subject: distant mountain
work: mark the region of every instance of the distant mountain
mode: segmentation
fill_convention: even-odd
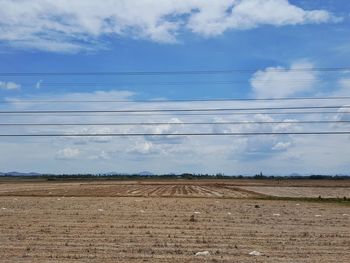
[[[104,173],[101,175],[110,176],[119,176],[128,175],[124,173],[112,172],[106,172],[108,173]]]
[[[39,173],[32,172],[28,173],[24,173],[18,172],[13,171],[13,172],[0,173],[0,176],[41,176],[41,174]]]
[[[295,177],[299,177],[303,175],[300,174],[295,172],[290,174],[287,176]]]
[[[143,172],[135,173],[125,173],[113,172],[103,173],[103,175],[110,176],[129,176],[133,175],[144,176],[150,176],[155,175],[151,172],[147,171],[141,171]]]
[[[151,172],[147,171],[143,171],[138,173],[135,175],[144,176],[151,176],[155,175]]]

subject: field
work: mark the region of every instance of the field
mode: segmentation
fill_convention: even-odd
[[[42,182],[0,182],[0,262],[244,262],[349,262],[350,254],[350,205],[343,197],[349,197],[350,181],[302,180],[296,181],[242,180],[157,180],[144,181]],[[208,251],[209,255],[195,256],[196,252]],[[318,200],[319,194],[324,198],[342,198],[332,200],[326,199]],[[261,252],[259,256],[249,255],[253,251]],[[310,200],[306,197],[317,197]]]
[[[267,187],[259,187],[253,186],[251,187],[243,187],[243,189],[269,196],[282,197],[291,197],[302,198],[304,197],[315,198],[319,197],[324,198],[350,198],[350,193],[349,188],[343,187],[331,188],[333,187]]]

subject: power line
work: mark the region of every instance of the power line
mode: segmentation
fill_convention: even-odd
[[[350,114],[350,112],[328,111],[298,111],[296,112],[233,112],[229,113],[225,112],[213,113],[155,113],[149,114],[151,113],[137,114],[133,113],[127,114],[101,114],[103,113],[97,114],[50,114],[50,117],[135,117],[152,116],[150,117],[157,116],[229,116],[236,115],[234,116],[247,115],[265,114],[272,115],[299,115],[322,114]],[[20,117],[37,116],[37,114],[31,114],[29,113],[24,115],[22,114],[9,114],[3,113],[5,114],[0,114],[0,117],[6,117],[10,116],[15,117]]]
[[[350,105],[339,105],[337,106],[307,106],[285,107],[268,107],[246,108],[209,108],[187,109],[137,109],[115,110],[38,110],[16,111],[0,111],[0,114],[40,114],[63,113],[143,113],[164,112],[203,112],[226,111],[236,111],[249,110],[247,111],[253,110],[257,111],[258,110],[281,110],[316,109],[333,109],[346,108],[350,108]]]
[[[210,81],[182,82],[139,82],[51,82],[29,83],[20,83],[27,86],[30,85],[35,86],[40,85],[40,87],[82,87],[80,86],[89,87],[113,86],[122,85],[135,86],[139,85],[146,86],[173,86],[196,85],[223,85],[242,84],[246,84],[250,81],[249,79],[244,81]],[[289,84],[292,80],[293,83],[314,83],[314,80],[289,78],[289,79],[279,81],[280,84],[285,83]],[[254,83],[264,84],[269,85],[271,81],[269,80],[254,80]]]
[[[275,135],[346,135],[350,134],[350,131],[322,131],[318,132],[316,131],[314,132],[248,132],[226,133],[162,133],[164,134],[156,133],[95,133],[97,134],[92,133],[88,133],[82,134],[83,133],[71,134],[64,134],[60,133],[54,134],[0,134],[0,137],[127,137],[150,136],[252,136]]]
[[[22,84],[27,85],[34,85],[38,84],[43,85],[69,85],[67,86],[74,85],[108,85],[131,84],[135,84],[135,85],[139,84],[154,85],[154,84],[169,85],[200,84],[221,84],[219,83],[226,84],[240,84],[245,83],[251,79],[232,80],[232,79],[221,80],[211,79],[213,80],[201,81],[163,81],[131,82],[129,81],[125,82],[125,80],[117,82],[103,81],[97,82],[87,81],[81,82],[83,81],[75,82],[52,82],[48,81],[34,82],[22,82]],[[282,82],[288,82],[292,80],[299,82],[314,82],[314,79],[302,78],[289,78],[280,81]],[[265,82],[270,82],[270,80],[254,80],[254,82],[264,83]]]
[[[13,99],[9,100],[0,100],[0,103],[16,103],[14,104],[23,103],[155,103],[188,102],[220,102],[243,101],[282,101],[305,100],[343,100],[350,99],[350,96],[339,96],[335,97],[292,97],[288,98],[284,97],[274,98],[235,98],[201,99],[166,99],[144,100],[17,100]]]
[[[145,122],[140,122],[118,123],[0,123],[0,126],[138,126],[136,125],[145,126],[171,125],[236,125],[267,124],[319,124],[342,123],[350,123],[350,121],[342,120],[334,121],[330,121],[318,120],[316,121],[239,121],[217,122]]]
[[[239,69],[217,70],[192,70],[170,71],[102,71],[98,72],[94,71],[88,72],[1,72],[0,76],[82,76],[99,75],[103,75],[110,76],[108,75],[125,76],[144,76],[167,75],[213,75],[222,74],[245,73],[249,73],[256,72],[262,69],[244,69]],[[349,71],[350,67],[327,67],[323,68],[293,68],[289,69],[279,68],[269,68],[269,71],[280,72],[288,71],[299,72],[340,72]]]

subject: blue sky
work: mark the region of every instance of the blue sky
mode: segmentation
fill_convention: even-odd
[[[166,0],[161,2],[152,0],[133,1],[109,0],[98,4],[94,1],[68,1],[64,0],[16,1],[2,0],[0,4],[0,72],[82,72],[127,71],[166,71],[252,69],[257,72],[212,75],[140,76],[0,76],[0,95],[2,99],[84,100],[95,99],[101,100],[116,99],[130,100],[130,103],[119,105],[104,104],[64,105],[48,103],[36,104],[7,103],[0,106],[0,110],[57,109],[93,109],[182,107],[182,108],[227,106],[232,107],[295,105],[295,102],[285,103],[206,103],[159,104],[155,105],[131,103],[133,99],[154,99],[249,98],[350,95],[350,74],[346,72],[293,72],[299,68],[329,68],[348,67],[350,56],[350,2],[345,0],[330,1],[242,0],[203,1],[198,0],[178,1]],[[306,173],[348,173],[350,166],[348,161],[350,141],[347,136],[308,137],[302,136],[272,136],[268,137],[206,138],[128,138],[54,139],[42,138],[30,139],[2,138],[0,142],[0,170],[7,171],[13,170],[49,172],[135,172],[145,170],[157,172],[216,172],[249,174],[262,171],[273,174]],[[104,117],[11,116],[0,116],[1,122],[87,122],[119,121],[166,122],[256,120],[307,120],[314,119],[331,120],[348,117],[340,113],[331,116],[320,114],[316,116],[271,116],[267,114],[252,116],[182,116]],[[116,132],[151,132],[214,131],[225,132],[248,131],[303,131],[313,129],[332,129],[349,130],[349,126],[304,126],[286,125],[264,127],[174,127],[170,125],[158,127],[131,127],[121,130],[114,127],[23,128],[2,128],[3,132]],[[348,106],[349,100],[329,102]]]

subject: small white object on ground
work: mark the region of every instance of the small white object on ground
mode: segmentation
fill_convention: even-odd
[[[8,208],[3,207],[0,209],[5,210]]]
[[[231,212],[226,213],[229,215],[231,215]]]
[[[256,256],[260,256],[263,254],[261,252],[257,251],[253,251],[249,253],[249,255]]]
[[[195,210],[194,214],[200,214],[200,212],[196,211]]]
[[[299,202],[298,204],[297,202],[296,206],[300,206]]]
[[[197,256],[209,256],[210,254],[210,252],[208,251],[201,251],[203,252],[198,252],[194,255]]]
[[[349,214],[343,214],[343,216],[349,216]]]
[[[57,198],[57,200],[62,200],[59,198]]]
[[[101,209],[98,209],[98,211],[103,212],[105,210]]]
[[[279,213],[275,213],[275,214],[272,215],[274,216],[280,216],[280,214]]]
[[[321,215],[315,215],[315,217],[321,217]]]

